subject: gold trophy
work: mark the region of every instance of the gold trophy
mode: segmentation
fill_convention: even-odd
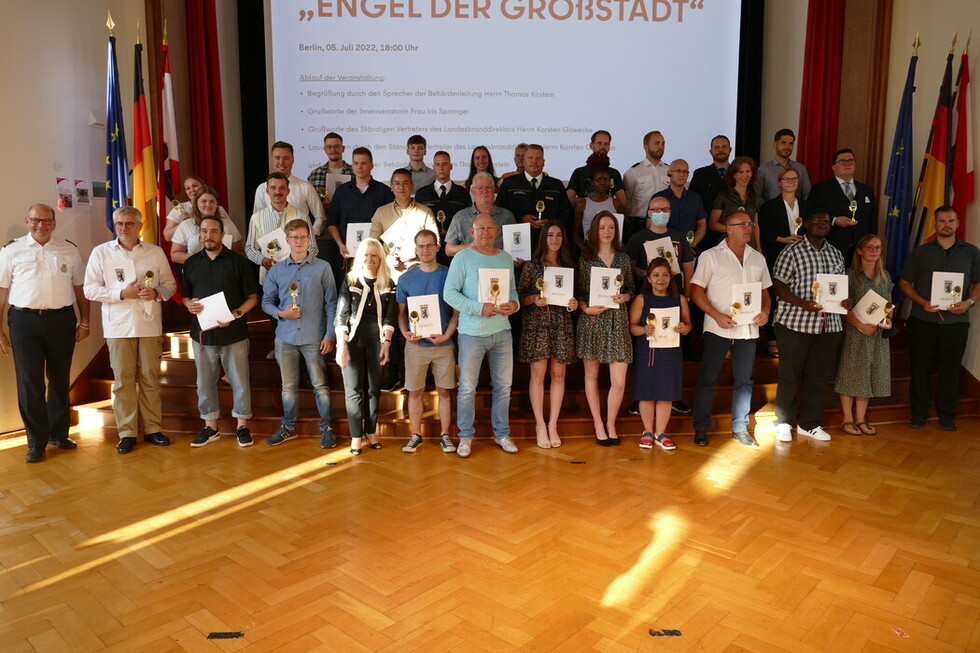
[[[175,209],[180,209],[182,205],[180,201],[176,199],[172,199],[172,207]]]
[[[894,311],[894,306],[892,302],[888,301],[883,308],[885,315],[881,322],[880,321],[880,326],[885,329],[889,329],[892,327],[891,316]]]
[[[742,304],[738,302],[732,302],[730,309],[730,313],[733,318],[741,312],[742,308]]]
[[[266,249],[266,257],[274,261],[275,261],[275,254],[278,248],[278,241],[272,240],[267,244]]]
[[[442,230],[444,222],[446,218],[446,214],[443,210],[439,210],[436,214],[436,218],[440,226],[440,231]]]
[[[814,282],[811,286],[811,292],[814,297],[814,302],[818,310],[822,310],[823,308],[822,304],[820,304],[819,299],[822,290],[821,286],[819,282]]]
[[[690,231],[686,234],[685,238],[688,244],[693,247],[694,239],[695,239],[695,235],[694,231]]]
[[[288,291],[292,298],[292,302],[290,306],[290,310],[295,310],[300,308],[297,302],[297,298],[300,292],[299,285],[295,282],[291,282],[288,287]]]
[[[614,285],[616,289],[618,295],[620,290],[624,284],[624,277],[621,273],[616,275],[614,279]]]
[[[856,226],[857,222],[856,217],[855,217],[858,204],[856,200],[852,199],[849,204],[849,209],[851,213],[851,224]]]
[[[146,270],[143,276],[142,285],[145,287],[149,288],[153,286],[155,281],[155,274],[153,270]]]
[[[493,300],[493,305],[494,309],[498,309],[499,298],[501,291],[499,283],[496,279],[491,279],[490,288],[490,293]]]
[[[412,324],[412,329],[411,331],[413,339],[419,339],[420,337],[418,330],[418,324],[421,318],[419,312],[414,310],[409,313],[409,319]]]
[[[794,231],[798,232],[803,225],[803,221],[802,217],[797,216],[793,221]]]
[[[545,209],[545,204],[543,200],[538,200],[535,206],[535,210],[538,214],[537,222],[541,222],[543,219],[542,215]]]
[[[646,325],[655,327],[657,319],[655,313],[652,311],[647,314],[646,320]],[[656,340],[656,335],[648,335],[647,338],[651,348]]]
[[[323,201],[330,201],[330,195],[328,191],[324,188],[318,192],[318,194],[319,198]]]
[[[545,300],[544,289],[545,291],[545,280],[540,277],[536,279],[535,284],[536,289],[537,289],[542,300]]]
[[[951,300],[949,307],[950,311],[958,302],[960,297],[961,290],[962,290],[960,286],[954,286],[950,294]]]

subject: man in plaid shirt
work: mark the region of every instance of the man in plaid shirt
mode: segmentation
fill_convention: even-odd
[[[841,314],[823,313],[811,290],[817,274],[845,274],[845,265],[842,253],[826,240],[831,224],[830,216],[825,212],[815,212],[805,219],[805,238],[784,248],[777,258],[772,275],[774,289],[779,300],[774,321],[780,352],[777,392],[775,402],[777,441],[792,442],[792,421],[797,420],[797,435],[823,441],[832,439],[819,424],[823,416],[826,387],[837,370],[839,349],[843,331]],[[797,407],[797,392],[802,380],[802,405]],[[850,308],[853,302],[849,299],[840,303],[845,308]]]

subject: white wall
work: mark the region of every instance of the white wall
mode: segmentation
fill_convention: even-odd
[[[244,188],[242,130],[238,44],[237,3],[219,2],[216,7],[222,88],[222,100],[225,136],[225,147],[228,193],[226,208],[244,235],[249,217],[245,214],[246,200],[254,195],[255,188],[248,189]]]
[[[773,158],[772,137],[778,129],[789,128],[798,133],[807,12],[807,0],[780,0],[767,2],[765,6],[765,39],[763,47],[763,95],[761,125],[760,163]],[[818,171],[810,171],[811,181],[821,177]]]
[[[133,54],[137,19],[145,26],[143,2],[112,0],[95,4],[70,0],[47,0],[42,11],[33,3],[5,3],[0,32],[4,61],[0,69],[0,86],[6,95],[0,106],[0,124],[4,125],[5,156],[0,157],[0,237],[3,243],[26,232],[23,220],[29,205],[40,202],[56,205],[55,176],[104,181],[104,129],[88,127],[89,111],[101,122],[105,121],[106,9],[110,11],[116,24],[117,52],[128,145],[132,150]],[[93,246],[111,237],[104,223],[102,200],[94,200],[89,212],[58,215],[57,236],[76,242],[85,258]],[[0,356],[0,433],[20,429],[22,425],[17,410],[12,359]],[[71,376],[76,377],[103,344],[97,307],[93,307],[93,336],[76,348]]]

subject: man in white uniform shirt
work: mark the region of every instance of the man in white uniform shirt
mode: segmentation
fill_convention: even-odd
[[[271,156],[272,164],[276,172],[283,174],[289,181],[289,193],[286,199],[287,203],[308,216],[312,221],[315,235],[321,235],[325,227],[326,213],[316,188],[309,182],[292,175],[292,169],[294,162],[293,146],[287,142],[278,141],[272,145]],[[262,183],[256,189],[253,207],[253,213],[257,213],[269,205],[268,195],[266,191],[266,183]]]
[[[668,173],[669,165],[662,160],[665,152],[665,140],[660,131],[650,131],[644,137],[643,146],[645,153],[645,158],[631,167],[623,176],[623,184],[628,202],[628,216],[632,221],[625,229],[625,238],[644,228],[648,203],[652,196],[668,187],[669,183]]]
[[[135,207],[123,206],[113,212],[113,222],[118,238],[95,247],[89,259],[85,274],[84,293],[89,300],[102,303],[102,323],[114,375],[113,408],[119,438],[117,453],[124,454],[133,451],[138,433],[142,431],[144,440],[158,446],[170,445],[169,439],[161,433],[161,395],[159,383],[162,327],[161,302],[169,300],[176,290],[176,283],[164,251],[158,246],[140,241],[139,235],[143,217]]]
[[[28,447],[26,462],[38,462],[43,459],[46,446],[50,443],[61,449],[74,449],[77,445],[68,437],[70,366],[75,343],[89,336],[89,304],[82,291],[84,267],[76,246],[68,241],[52,237],[56,224],[56,214],[49,205],[32,205],[24,219],[30,233],[9,243],[0,251],[0,353],[8,357],[13,352],[19,410],[26,432]],[[76,322],[74,305],[77,301],[80,321]],[[2,325],[9,322],[9,340]]]

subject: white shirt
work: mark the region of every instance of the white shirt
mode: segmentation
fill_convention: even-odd
[[[763,290],[773,285],[764,257],[750,246],[746,245],[742,263],[724,240],[722,242],[701,254],[691,282],[705,289],[707,299],[718,312],[727,313],[732,302],[732,287],[736,284],[760,282]],[[711,316],[706,314],[704,324],[704,333],[712,333],[726,339],[754,339],[759,337],[759,327],[752,325],[740,325],[730,329],[721,328]]]
[[[129,252],[116,239],[96,246],[91,253],[85,272],[84,293],[89,300],[102,303],[102,319],[104,338],[156,337],[162,335],[161,302],[169,300],[176,290],[176,283],[165,253],[159,246],[140,242]],[[153,270],[155,282],[153,286],[159,293],[157,300],[121,299],[121,289],[110,287],[105,278],[104,269],[105,261],[127,259],[132,261],[135,269],[137,283],[141,283],[147,270]]]
[[[202,247],[200,240],[200,226],[195,224],[193,219],[189,219],[181,222],[173,235],[172,242],[178,244],[185,246],[188,254],[193,254],[199,251]],[[232,242],[240,242],[242,237],[239,231],[230,218],[223,217],[221,218],[224,228],[224,234],[232,236]]]
[[[281,213],[269,206],[252,215],[249,225],[244,249],[247,258],[259,266],[259,279],[260,283],[264,282],[266,270],[262,265],[262,260],[267,256],[259,248],[258,239],[279,228],[284,228],[291,221],[295,219],[304,219],[308,225],[310,221],[307,214],[288,204]],[[316,256],[318,252],[315,238],[311,238],[308,250],[309,255]]]
[[[800,216],[800,202],[798,198],[792,207],[788,203],[784,198],[784,204],[788,220],[789,232],[792,236],[798,233],[798,228],[795,223],[796,219]]]
[[[43,247],[28,234],[11,242],[0,251],[0,287],[9,289],[8,302],[11,306],[33,309],[58,309],[75,303],[74,286],[81,286],[84,280],[84,266],[77,248],[73,243],[52,237]]]
[[[289,193],[287,197],[287,203],[313,219],[314,235],[320,235],[325,224],[326,216],[318,194],[314,186],[307,181],[290,174],[289,181]],[[266,191],[267,182],[263,182],[256,190],[254,202],[253,211],[257,213],[271,204]]]
[[[667,173],[669,165],[662,161],[655,165],[645,158],[626,171],[623,177],[623,186],[629,202],[629,216],[633,217],[646,216],[648,205],[653,195],[667,188],[669,184]]]

